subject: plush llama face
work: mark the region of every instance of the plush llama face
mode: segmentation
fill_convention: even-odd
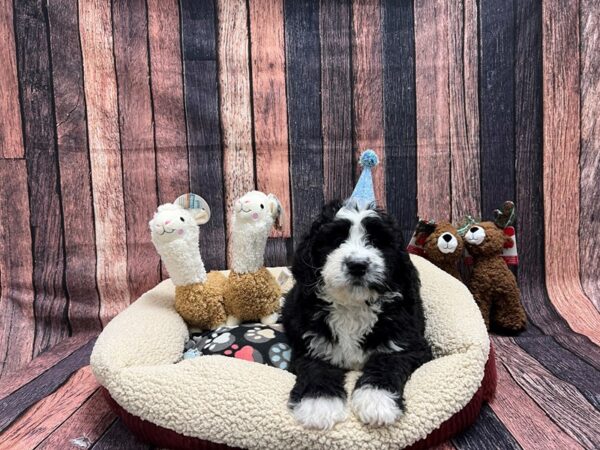
[[[282,213],[281,204],[275,195],[271,194],[267,195],[259,191],[250,191],[236,201],[234,205],[236,223],[249,224],[271,224],[275,223],[277,227]]]
[[[425,240],[423,247],[426,258],[437,264],[449,263],[453,263],[458,261],[462,255],[463,251],[463,240],[454,226],[447,222],[440,222],[431,227],[430,233]]]
[[[502,254],[505,242],[511,239],[505,235],[501,229],[496,226],[493,222],[481,222],[470,227],[465,234],[464,239],[466,247],[470,254],[474,256],[483,256],[500,255]]]
[[[152,235],[152,240],[156,243],[168,243],[178,239],[191,238],[197,238],[199,234],[198,225],[206,223],[209,217],[206,211],[185,209],[179,205],[169,203],[160,205],[149,225]]]

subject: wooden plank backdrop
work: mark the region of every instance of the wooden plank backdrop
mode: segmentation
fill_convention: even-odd
[[[494,338],[499,360],[499,394],[472,429],[439,448],[473,449],[502,443],[502,448],[599,448],[600,365],[600,187],[600,0],[517,0],[0,0],[0,300],[0,445],[65,449],[76,437],[95,447],[140,446],[107,408],[86,365],[94,337],[111,318],[166,275],[149,239],[147,223],[156,207],[190,190],[206,197],[214,215],[201,230],[200,250],[209,269],[229,265],[231,214],[234,198],[253,188],[277,194],[285,211],[282,230],[273,232],[267,245],[267,264],[285,264],[325,200],[349,195],[361,171],[356,162],[361,150],[375,148],[382,162],[373,172],[377,202],[396,216],[407,240],[419,216],[458,221],[466,214],[487,218],[507,198],[517,201],[520,265],[517,272],[530,327],[520,338]],[[59,414],[45,414],[60,403],[66,405]]]

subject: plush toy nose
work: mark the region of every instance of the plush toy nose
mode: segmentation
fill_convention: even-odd
[[[471,228],[470,231],[470,232],[475,233],[479,230],[479,227],[475,226]]]
[[[368,261],[362,260],[350,260],[346,262],[347,269],[350,275],[357,277],[363,276],[366,272],[369,264]]]
[[[450,242],[452,239],[452,235],[448,233],[445,233],[442,237],[445,242]]]

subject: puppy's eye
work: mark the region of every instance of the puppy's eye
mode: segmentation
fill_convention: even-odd
[[[185,219],[182,217],[180,217],[180,220],[183,222],[185,222]]]
[[[264,204],[260,204],[261,209],[264,209]]]

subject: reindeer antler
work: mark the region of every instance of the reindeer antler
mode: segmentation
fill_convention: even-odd
[[[509,226],[514,225],[516,218],[516,208],[514,202],[510,201],[505,201],[500,209],[493,210],[494,218],[495,216],[494,222],[499,228],[504,229]]]
[[[459,235],[464,236],[465,234],[472,225],[477,223],[480,222],[470,215],[466,215],[462,220],[456,227]]]
[[[417,235],[422,233],[428,235],[432,233],[435,229],[437,223],[433,220],[427,220],[419,218],[418,223],[415,230]]]

